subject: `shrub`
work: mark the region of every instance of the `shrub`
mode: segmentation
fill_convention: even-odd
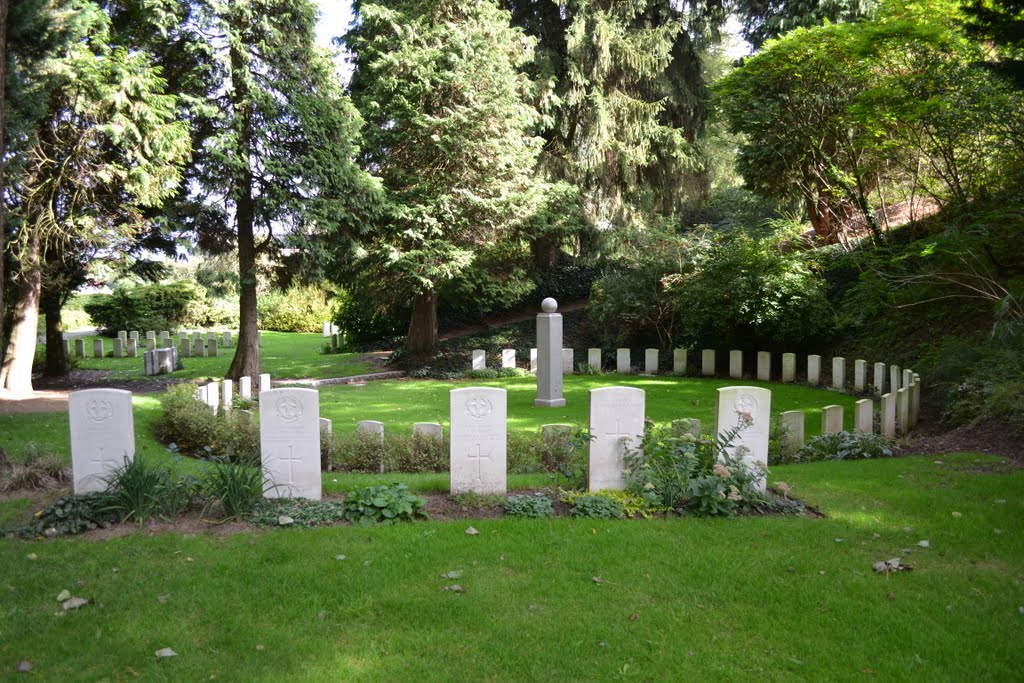
[[[277,499],[260,499],[251,510],[248,515],[249,520],[260,526],[280,526],[280,516],[286,516],[292,519],[291,526],[314,527],[329,525],[344,519],[344,504],[328,501],[317,501],[305,499],[295,499],[279,498]]]
[[[554,516],[553,500],[543,492],[538,492],[532,495],[517,495],[509,496],[505,503],[505,511],[507,515],[515,517],[534,518],[542,518]]]
[[[74,535],[99,528],[105,528],[120,520],[117,513],[108,509],[109,499],[106,493],[99,492],[89,494],[64,496],[52,504],[37,512],[32,522],[25,526],[8,532],[14,535],[28,539],[46,536]]]
[[[318,286],[309,286],[295,286],[283,291],[270,291],[260,296],[257,304],[260,329],[285,332],[321,332],[322,322],[334,320],[334,311],[327,292]]]
[[[61,456],[43,449],[33,442],[28,442],[22,450],[22,461],[18,463],[12,463],[11,470],[0,482],[0,490],[16,490],[20,489],[35,490],[49,490],[66,486],[72,483],[72,473]]]
[[[206,476],[204,482],[204,490],[208,499],[207,508],[214,503],[218,503],[227,519],[238,519],[249,513],[263,498],[264,475],[260,468],[231,462],[226,459],[217,462]]]
[[[847,460],[892,457],[898,452],[893,441],[879,434],[864,434],[857,432],[845,431],[820,435],[811,439],[796,455],[795,460],[803,462],[809,462],[825,460]]]
[[[120,330],[175,330],[185,327],[206,327],[210,322],[210,305],[203,290],[196,284],[189,282],[177,282],[164,285],[156,284],[118,289],[109,295],[98,296],[84,305],[85,310],[96,325],[110,335]]]
[[[620,491],[603,489],[594,494],[584,491],[559,489],[559,497],[562,502],[575,506],[580,499],[587,499],[595,496],[610,501],[613,509],[621,508],[625,517],[636,517],[651,518],[654,512],[666,512],[667,508],[652,507],[640,496],[628,491]],[[586,501],[583,507],[591,507],[600,510],[606,507],[606,503]],[[588,514],[580,513],[575,516],[605,516],[602,514]]]
[[[420,436],[393,434],[386,435],[382,446],[377,435],[355,432],[348,434],[329,437],[321,435],[322,466],[326,469],[354,472],[378,473],[382,471],[419,472],[446,472],[449,467],[449,444],[447,440]]]
[[[175,481],[169,469],[151,464],[148,459],[138,456],[130,461],[126,456],[123,463],[103,479],[106,485],[107,500],[105,510],[113,512],[123,521],[133,519],[141,524],[149,517],[159,514],[164,510],[164,498],[167,491],[175,486]]]
[[[419,518],[426,518],[426,513],[422,510],[425,500],[410,493],[406,485],[396,483],[391,485],[377,485],[351,491],[344,500],[344,516],[348,521],[364,525],[371,525],[377,523],[395,523],[401,521],[413,521]]]
[[[573,499],[572,516],[577,517],[605,519],[621,519],[625,517],[625,509],[621,502],[605,494],[597,493],[578,496]]]
[[[194,457],[204,457],[219,456],[235,462],[256,465],[260,464],[259,427],[245,411],[236,411],[229,418],[222,413],[214,415],[208,406],[194,397],[194,384],[179,384],[168,389],[162,400],[163,412],[156,428],[158,436],[164,441],[172,444],[172,449]]]

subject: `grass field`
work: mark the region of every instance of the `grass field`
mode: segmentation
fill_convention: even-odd
[[[276,379],[288,379],[345,377],[374,371],[370,363],[358,360],[362,354],[321,354],[320,350],[328,340],[318,334],[306,334],[271,332],[262,332],[263,345],[261,349],[261,369]],[[182,357],[183,370],[175,371],[174,376],[184,379],[207,378],[224,378],[235,352],[235,347],[219,348],[219,355],[215,358]],[[138,358],[78,358],[76,368],[111,371],[115,379],[144,379],[142,353],[145,349],[145,339],[142,343]],[[100,337],[84,337],[86,353],[91,355],[94,340]],[[104,337],[104,345],[108,354],[112,351],[113,339]],[[172,341],[177,345],[177,337],[172,337]]]
[[[802,499],[823,509],[826,518],[770,517],[609,522],[589,520],[476,520],[477,536],[465,535],[469,522],[421,523],[385,528],[282,529],[225,536],[138,533],[108,540],[0,541],[0,574],[5,597],[0,606],[0,668],[10,679],[19,660],[30,660],[37,680],[416,681],[639,680],[806,681],[1018,681],[1024,654],[1021,607],[1024,603],[1024,473],[995,458],[961,454],[871,461],[822,463],[775,468]],[[887,576],[873,573],[872,563],[899,555],[915,571]],[[64,614],[55,597],[64,589],[93,603]],[[178,656],[159,663],[153,652],[171,647]],[[457,580],[440,577],[452,570],[464,572]],[[463,593],[442,590],[457,582]]]
[[[478,385],[503,387],[508,391],[509,431],[537,431],[542,424],[557,422],[586,425],[589,389],[620,384],[640,388],[646,391],[646,414],[657,423],[666,424],[674,419],[689,417],[701,419],[706,431],[712,428],[717,388],[732,385],[736,381],[674,377],[648,377],[613,375],[565,377],[566,407],[553,409],[533,407],[536,390],[535,379],[529,377],[453,382],[413,380],[369,382],[362,386],[340,385],[320,388],[320,415],[332,419],[336,434],[352,432],[359,420],[381,420],[389,431],[408,433],[416,421],[435,421],[448,425],[449,391],[453,388]],[[35,413],[31,414],[0,414],[0,445],[17,460],[23,444],[30,442],[69,456],[70,442],[67,413]],[[852,428],[854,397],[827,390],[795,385],[754,383],[772,389],[772,412],[776,414],[788,410],[806,410],[807,438],[821,432],[821,407],[828,404],[844,405],[846,427]],[[166,459],[164,446],[155,440],[154,428],[161,415],[159,394],[142,394],[133,397],[137,453]]]

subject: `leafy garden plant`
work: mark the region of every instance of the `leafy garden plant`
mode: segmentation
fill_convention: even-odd
[[[395,483],[390,485],[377,485],[353,490],[347,496],[344,502],[344,518],[350,522],[365,525],[380,523],[395,523],[401,521],[413,521],[427,516],[423,508],[425,500],[410,493],[406,484]]]
[[[508,516],[528,518],[539,518],[552,517],[554,513],[553,501],[548,495],[542,492],[537,492],[532,495],[525,494],[509,496],[505,503],[505,511]]]
[[[809,462],[825,460],[846,460],[880,458],[894,456],[898,450],[892,440],[880,434],[866,434],[849,431],[845,431],[816,436],[797,452],[795,460],[799,462]]]

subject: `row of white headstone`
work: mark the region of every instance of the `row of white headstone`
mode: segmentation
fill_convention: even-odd
[[[338,335],[340,331],[338,327],[335,323],[331,322],[322,322],[322,336],[326,338],[334,335]]]
[[[901,370],[900,366],[874,362],[869,384],[868,362],[861,359],[854,360],[852,384],[847,384],[848,377],[846,359],[842,357],[833,357],[832,362],[831,386],[839,390],[850,388],[857,392],[866,391],[870,385],[876,393],[883,393],[887,385],[894,390],[909,387],[911,370]],[[781,382],[786,383],[796,382],[797,360],[796,353],[783,353],[781,359]],[[771,381],[773,360],[771,352],[758,352],[755,378],[759,381]],[[807,355],[806,374],[808,384],[821,385],[821,355]],[[711,377],[716,375],[716,350],[706,349],[701,351],[700,375]],[[734,350],[729,353],[729,379],[742,379],[744,367],[743,351]],[[634,373],[630,348],[618,348],[616,352],[616,372],[623,374]],[[645,349],[644,354],[643,374],[657,374],[660,366],[660,349]],[[589,348],[584,366],[593,371],[603,371],[603,349]],[[686,374],[688,366],[688,353],[686,349],[674,349],[673,354],[673,373]],[[576,350],[571,348],[562,348],[562,374],[570,374],[575,370]],[[472,353],[471,370],[486,370],[486,350],[476,348]],[[501,368],[517,368],[516,349],[501,349]],[[537,372],[537,348],[530,350],[530,372]]]
[[[235,395],[233,380],[226,379],[197,386],[194,394],[195,398],[210,407],[213,413],[224,412],[229,412],[233,409]],[[244,376],[238,379],[238,397],[243,400],[252,400],[252,377]],[[271,374],[264,373],[259,376],[259,391],[261,395],[271,389]]]
[[[202,332],[193,332],[191,346],[188,332],[183,331],[178,333],[178,349],[182,357],[193,356],[201,357],[205,355],[216,357],[218,345],[230,348],[233,342],[231,330],[219,333],[207,332],[204,340]],[[112,354],[114,358],[137,358],[141,340],[137,331],[130,332],[120,331],[112,343]],[[159,348],[168,348],[173,346],[170,333],[163,330],[158,337],[154,331],[148,331],[144,343],[145,351],[153,351]],[[73,352],[76,357],[86,357],[86,340],[81,338],[64,338],[65,350],[69,357],[72,353],[72,340],[74,344]],[[104,338],[93,339],[92,350],[92,358],[104,358],[107,351]]]

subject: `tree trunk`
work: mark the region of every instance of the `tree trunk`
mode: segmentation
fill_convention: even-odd
[[[0,0],[0,366],[4,360],[5,340],[4,316],[5,312],[5,303],[4,294],[6,279],[6,273],[4,264],[5,242],[5,205],[3,201],[5,182],[5,171],[3,162],[5,151],[4,141],[5,133],[5,122],[4,118],[5,102],[7,23],[9,0]]]
[[[542,235],[532,240],[530,244],[534,259],[535,266],[539,272],[544,273],[550,270],[557,264],[560,254],[560,247],[559,240],[549,235]]]
[[[0,373],[0,392],[5,392],[11,396],[24,396],[33,394],[32,377],[32,368],[36,345],[41,287],[40,240],[37,230],[33,230],[33,235],[21,262],[21,274],[18,280],[13,315],[13,322],[7,352]]]
[[[414,365],[422,365],[428,362],[433,355],[438,337],[437,298],[435,290],[417,292],[413,297],[410,323],[406,341],[406,350],[409,354],[410,360]]]
[[[44,288],[41,298],[41,309],[45,317],[46,349],[45,365],[43,374],[48,377],[58,377],[68,375],[69,365],[64,343],[61,311],[63,302],[63,298],[59,292],[48,291]]]
[[[240,320],[237,347],[226,377],[236,381],[243,376],[258,378],[260,371],[260,359],[257,311],[257,297],[256,252],[254,236],[254,220],[252,160],[252,142],[254,135],[252,127],[250,94],[245,78],[241,75],[246,68],[246,61],[240,51],[241,46],[231,45],[230,54],[232,73],[232,101],[238,122],[237,159],[237,169],[232,193],[234,197],[238,239],[240,296],[239,301]]]

